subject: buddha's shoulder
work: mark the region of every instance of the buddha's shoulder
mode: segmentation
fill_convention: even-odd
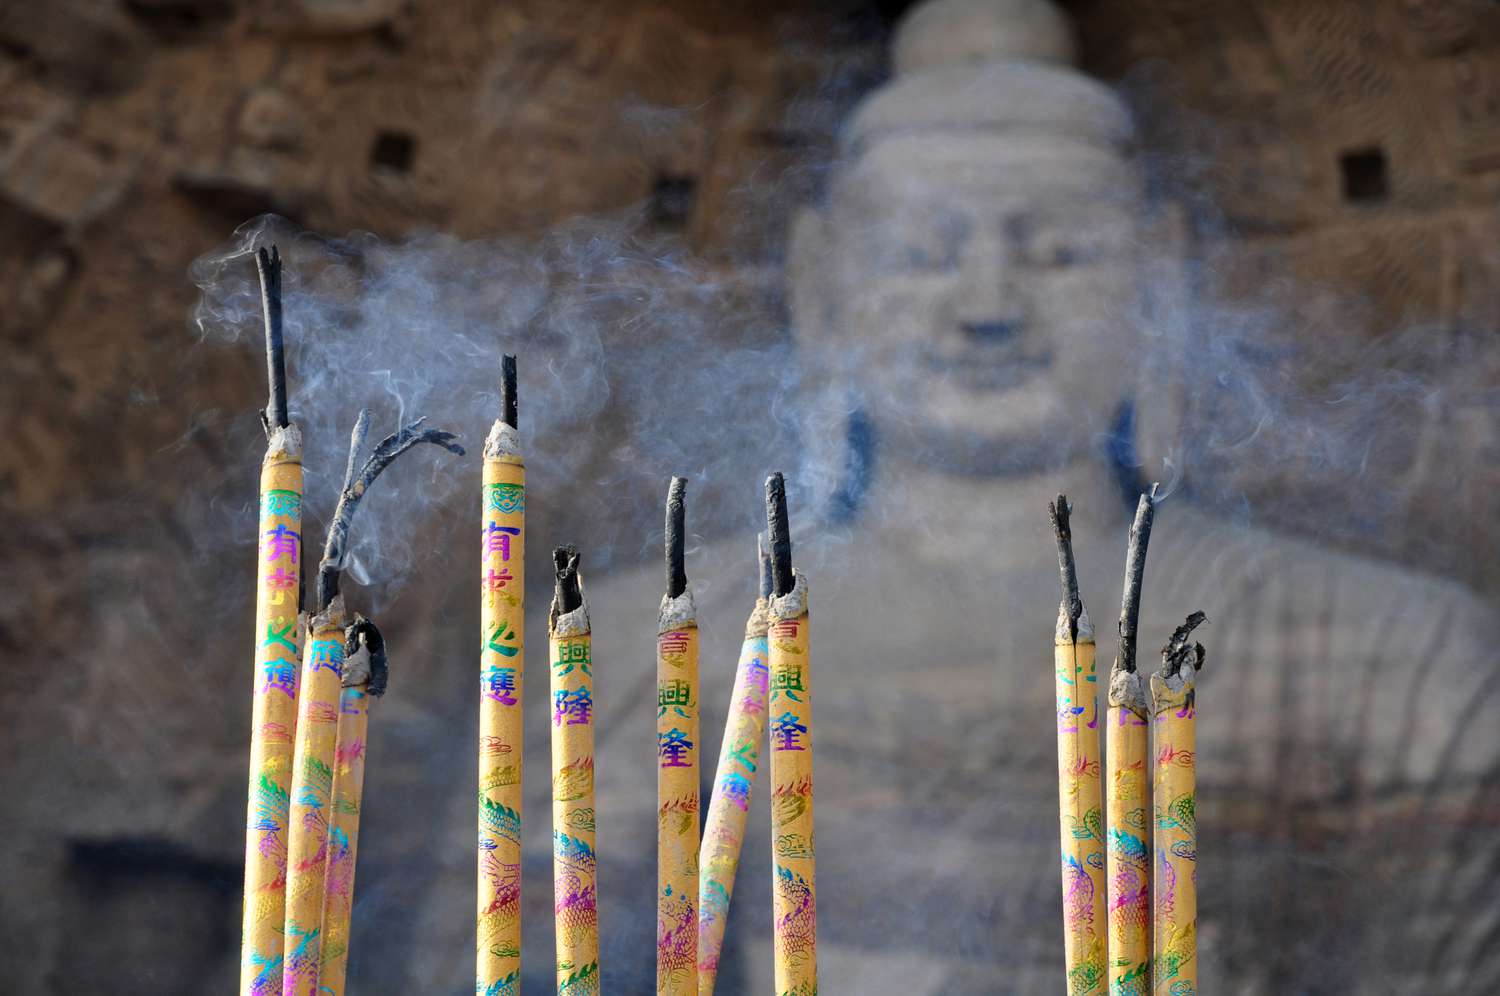
[[[1162,516],[1153,535],[1150,567],[1164,572],[1182,596],[1195,592],[1217,603],[1222,613],[1269,615],[1290,626],[1358,627],[1446,634],[1467,641],[1488,640],[1500,617],[1494,604],[1459,582],[1415,569],[1321,544],[1318,539],[1228,523],[1187,507],[1169,517]]]

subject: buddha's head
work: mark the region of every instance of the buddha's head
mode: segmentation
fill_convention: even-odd
[[[798,219],[789,256],[793,316],[800,350],[866,407],[884,443],[925,462],[986,472],[1032,468],[1081,453],[1101,438],[1129,383],[1125,327],[1135,320],[1142,178],[1130,155],[1131,127],[1127,111],[1109,89],[1071,68],[1073,47],[1067,21],[1047,0],[932,0],[913,9],[898,28],[894,52],[895,79],[865,100],[848,125],[824,205]]]

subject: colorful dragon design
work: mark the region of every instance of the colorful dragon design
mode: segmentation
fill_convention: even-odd
[[[482,981],[476,984],[476,996],[519,996],[520,990],[520,972],[514,972],[485,986]]]
[[[774,929],[782,939],[788,962],[794,965],[802,964],[816,949],[816,920],[815,899],[811,888],[803,877],[778,864],[775,868],[776,878],[775,887],[782,907],[790,912],[775,919]]]
[[[579,932],[597,929],[596,884],[596,854],[586,841],[554,831],[554,856],[563,869],[555,878],[555,912],[558,929],[570,938],[569,943],[574,943]]]
[[[695,897],[667,894],[658,904],[657,944],[658,991],[670,983],[674,985],[690,973],[696,973],[695,956],[696,938],[698,927]]]
[[[1070,932],[1081,935],[1092,932],[1094,886],[1092,878],[1082,864],[1072,855],[1064,853],[1062,857],[1063,863],[1064,891],[1063,902],[1065,923]]]
[[[599,968],[597,963],[591,963],[570,974],[558,983],[557,990],[559,996],[599,996],[601,991],[600,987]]]
[[[479,795],[479,810],[481,825],[481,837],[480,846],[485,847],[487,842],[483,838],[487,836],[499,838],[519,846],[520,842],[521,818],[517,812],[502,804],[491,801],[485,795]]]
[[[1111,829],[1109,839],[1109,851],[1119,864],[1114,880],[1109,910],[1110,920],[1129,927],[1144,927],[1149,915],[1149,887],[1150,857],[1148,847],[1142,839],[1121,829]]]

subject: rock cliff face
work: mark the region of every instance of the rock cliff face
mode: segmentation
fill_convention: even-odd
[[[8,846],[0,854],[3,975],[17,992],[224,992],[233,985],[237,939],[250,602],[199,615],[186,591],[249,568],[246,548],[222,565],[202,538],[206,513],[182,496],[195,480],[238,478],[248,507],[260,445],[246,432],[264,377],[254,352],[196,344],[185,322],[197,295],[184,277],[192,260],[250,217],[275,211],[311,231],[532,236],[574,216],[632,210],[642,229],[680,242],[710,278],[737,288],[727,314],[783,347],[778,266],[792,207],[811,196],[844,112],[880,75],[891,4],[396,0],[54,0],[0,9],[0,511],[8,527],[0,639],[10,690],[1,700]],[[1074,3],[1088,68],[1127,88],[1167,199],[1186,206],[1183,238],[1232,298],[1255,303],[1290,280],[1319,288],[1266,353],[1239,358],[1310,387],[1335,384],[1355,360],[1399,331],[1398,369],[1444,390],[1398,394],[1417,430],[1370,453],[1372,503],[1351,540],[1499,589],[1497,561],[1458,554],[1497,539],[1492,495],[1500,481],[1496,351],[1478,340],[1500,321],[1500,60],[1494,16],[1484,5],[1397,1],[1152,3]],[[472,633],[438,625],[446,605],[473,601],[468,582],[435,564],[383,617],[409,665],[373,735],[369,798],[381,794],[381,765],[429,768],[433,800],[471,791],[467,737],[433,751],[425,731],[470,722]],[[401,923],[410,897],[437,890],[439,852],[463,918],[471,827],[431,828],[371,805],[362,915],[387,929]],[[467,956],[357,935],[352,984],[368,991],[452,991],[468,977]],[[1251,448],[1196,456],[1205,498],[1241,493],[1269,508],[1285,480],[1262,472]],[[649,946],[649,911],[624,897],[603,911],[625,942]],[[546,851],[527,855],[526,921],[547,923]],[[528,987],[548,976],[550,934],[527,935]],[[1430,495],[1452,494],[1441,523],[1403,532]],[[537,520],[539,534],[590,529],[581,516]],[[1317,499],[1323,463],[1286,471]],[[462,503],[430,526],[444,537],[467,526]],[[545,759],[527,780],[545,791]],[[658,499],[626,490],[623,506]]]

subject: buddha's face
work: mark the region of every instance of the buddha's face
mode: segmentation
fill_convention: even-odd
[[[835,180],[814,259],[805,259],[809,246],[794,247],[791,265],[801,288],[794,298],[800,345],[846,369],[886,441],[921,449],[920,458],[984,472],[1028,467],[1081,451],[1098,440],[1130,380],[1123,368],[1128,325],[1136,320],[1136,251],[1139,179],[1127,162],[1085,143],[1026,136],[917,134],[885,138],[844,168]],[[809,265],[822,277],[810,283],[795,271]]]

